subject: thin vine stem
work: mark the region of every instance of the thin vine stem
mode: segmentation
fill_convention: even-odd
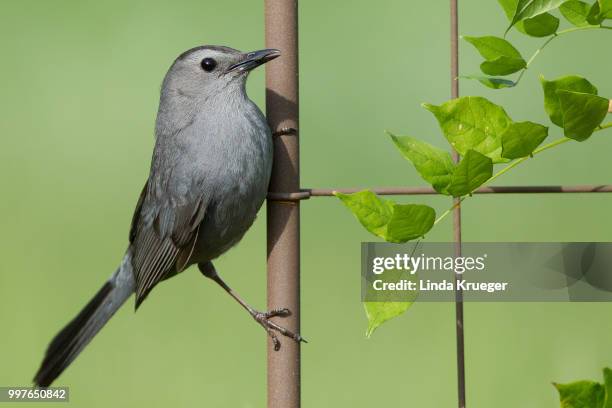
[[[526,63],[524,68],[520,72],[515,83],[516,86],[520,81],[529,67],[537,57],[552,41],[560,36],[573,32],[597,29],[612,29],[612,26],[601,25],[578,27],[574,27],[556,32],[547,39],[532,55]],[[549,149],[573,140],[566,137],[557,140],[542,146],[534,150],[531,155],[515,160],[489,178],[483,185],[488,184],[530,158],[535,156],[540,153]],[[435,220],[433,225],[436,225],[445,218],[467,198],[471,196],[471,194],[459,198],[452,206],[445,211]],[[595,132],[603,129],[612,128],[612,122],[600,125],[596,128]]]
[[[598,127],[597,130],[601,130],[609,128],[612,128],[612,122],[608,122],[610,123],[603,124]]]
[[[521,71],[515,82],[515,85],[518,85],[527,70],[531,64],[542,51],[555,39],[562,35],[574,32],[581,31],[596,29],[612,29],[612,26],[600,25],[594,26],[574,27],[557,32],[550,36],[534,53],[529,59],[526,63],[525,67]]]
[[[505,167],[490,177],[483,185],[485,185],[493,181],[528,159],[542,152],[557,146],[568,142],[574,139],[564,137],[559,139],[535,149],[530,156],[526,156],[522,158],[516,160],[510,163]],[[454,204],[437,218],[434,222],[434,225],[438,224],[441,221],[452,212],[452,210],[465,200],[466,198],[471,197],[471,195],[467,195],[460,198],[458,202]],[[611,123],[608,127],[612,127]]]
[[[530,158],[535,156],[547,150],[568,142],[574,140],[566,137],[563,137],[540,147],[534,150],[530,156],[526,156],[515,160],[493,175],[486,181],[482,185],[488,184]],[[466,198],[471,197],[471,195],[467,195],[462,197],[452,206],[444,212],[435,220],[433,225],[436,225],[451,213],[453,209],[460,205]],[[605,129],[612,128],[612,122],[604,124],[597,127],[594,131],[594,133]]]
[[[447,216],[457,207],[469,196],[463,196],[448,209],[437,218],[434,222],[434,226],[444,219]]]

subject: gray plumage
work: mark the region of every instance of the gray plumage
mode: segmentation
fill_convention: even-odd
[[[58,334],[49,347],[34,381],[38,386],[48,386],[70,363],[132,293],[136,293],[136,308],[140,305],[157,283],[182,271],[193,264],[205,264],[219,256],[238,242],[252,224],[266,196],[272,165],[272,145],[271,134],[263,114],[247,96],[245,89],[246,77],[251,69],[279,55],[277,50],[265,50],[246,54],[227,47],[203,46],[186,51],[174,61],[163,81],[155,131],[156,140],[149,177],[136,206],[129,237],[130,243],[120,267],[78,316]]]

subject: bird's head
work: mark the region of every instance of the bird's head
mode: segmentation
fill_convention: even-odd
[[[161,90],[188,97],[208,97],[223,92],[231,92],[239,89],[243,89],[249,72],[255,68],[279,56],[281,51],[274,49],[266,49],[244,53],[228,47],[220,46],[200,46],[189,50],[181,54],[175,61],[167,73]]]

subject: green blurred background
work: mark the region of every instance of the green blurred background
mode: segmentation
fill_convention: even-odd
[[[117,265],[124,250],[133,207],[148,172],[159,89],[164,73],[178,53],[198,44],[222,44],[245,50],[263,48],[263,1],[0,0],[0,46],[2,93],[0,101],[1,268],[0,279],[0,385],[28,385],[52,336],[83,306]],[[423,185],[413,168],[400,157],[382,130],[417,136],[440,146],[446,145],[431,115],[418,106],[422,102],[440,103],[449,98],[449,56],[448,1],[307,1],[300,5],[301,123],[302,185],[308,187]],[[366,321],[359,298],[360,242],[373,239],[334,198],[318,198],[302,203],[302,332],[311,342],[303,347],[303,401],[305,407],[345,407],[393,406],[452,407],[456,400],[453,304],[419,304],[366,339]],[[230,298],[193,269],[158,287],[136,316],[130,301],[55,384],[71,386],[71,406],[216,407],[248,408],[265,406],[265,334]],[[612,304],[490,304],[466,304],[466,355],[469,407],[553,407],[559,404],[551,383],[585,378],[600,379],[600,368],[612,364]],[[612,241],[611,196],[603,195],[567,195],[479,196],[464,205],[464,239],[470,241]],[[461,82],[462,94],[484,95],[503,105],[514,119],[546,122],[537,74],[551,78],[577,72],[598,85],[602,95],[611,96],[609,32],[574,33],[550,44],[516,90],[490,91],[476,83]],[[499,180],[499,184],[610,184],[612,135],[602,131],[586,143],[571,143],[542,155]],[[265,215],[265,210],[241,244],[216,263],[226,279],[254,305],[265,305]],[[507,20],[495,0],[461,0],[460,33],[472,35],[501,35]],[[461,43],[461,73],[477,74],[480,57],[467,43]],[[264,73],[261,69],[250,77],[249,95],[264,108]],[[543,41],[512,33],[510,37],[527,57]],[[448,206],[448,198],[417,197],[401,200],[428,203],[441,212]],[[443,222],[427,239],[444,242],[451,238],[450,222]]]

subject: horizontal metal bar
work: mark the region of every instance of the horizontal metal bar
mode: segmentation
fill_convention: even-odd
[[[500,194],[567,193],[612,193],[612,185],[575,185],[573,186],[496,186],[482,187],[474,191],[475,194]],[[297,192],[268,192],[268,199],[274,201],[295,201],[307,199],[311,197],[320,197],[333,196],[335,191],[346,194],[353,193],[363,190],[363,188],[315,189],[302,189]],[[376,187],[367,189],[379,195],[433,195],[439,193],[430,187]]]

